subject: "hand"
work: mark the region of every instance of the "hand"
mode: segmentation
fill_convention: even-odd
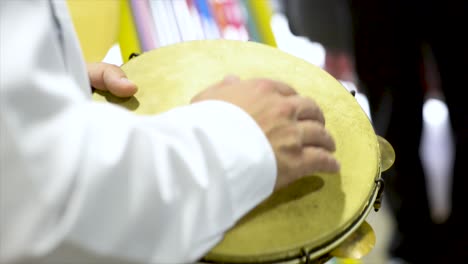
[[[312,99],[299,96],[294,89],[283,83],[267,79],[254,79],[242,81],[234,76],[228,76],[224,80],[201,92],[193,98],[192,102],[207,100],[222,100],[237,105],[251,115],[261,128],[267,137],[272,147],[276,157],[278,173],[275,186],[275,190],[282,188],[303,177],[318,172],[339,172],[339,164],[332,154],[335,150],[334,140],[324,127],[325,121],[322,111]]]
[[[114,95],[120,97],[129,97],[135,94],[137,90],[137,87],[134,83],[127,79],[125,73],[117,66],[112,64],[102,63],[91,63],[87,64],[88,74],[92,87],[98,90],[108,91]]]

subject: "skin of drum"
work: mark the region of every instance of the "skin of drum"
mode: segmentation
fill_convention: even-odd
[[[258,43],[227,40],[201,40],[175,44],[144,53],[134,58],[122,66],[128,77],[138,85],[139,91],[132,98],[120,99],[102,91],[93,95],[94,100],[116,103],[142,115],[160,113],[176,107],[189,104],[191,98],[205,88],[222,79],[228,74],[235,74],[243,79],[263,77],[283,81],[297,90],[299,94],[313,98],[323,110],[326,121],[326,126],[335,140],[336,146],[335,155],[341,165],[341,173],[310,175],[275,193],[245,216],[225,234],[224,239],[205,256],[206,261],[218,263],[268,263],[299,259],[305,252],[317,260],[324,257],[335,241],[337,242],[365,216],[375,196],[375,180],[380,177],[379,167],[380,157],[377,137],[368,117],[353,96],[335,79],[319,67],[272,47]]]

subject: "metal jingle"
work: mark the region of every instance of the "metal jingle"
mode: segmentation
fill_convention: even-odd
[[[355,259],[360,259],[368,254],[374,247],[376,242],[376,238],[375,233],[372,227],[365,220],[355,232],[354,232],[346,239],[336,248],[329,253],[334,257],[340,258]]]
[[[378,141],[380,150],[381,162],[380,167],[381,165],[381,172],[388,170],[393,164],[395,160],[395,152],[392,146],[387,140],[380,136],[377,136]]]

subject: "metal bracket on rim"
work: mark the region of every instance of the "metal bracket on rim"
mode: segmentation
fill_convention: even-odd
[[[383,196],[384,186],[384,182],[383,178],[378,178],[380,179],[376,179],[375,182],[377,184],[378,192],[376,198],[374,202],[374,211],[377,212],[381,207]]]
[[[306,264],[311,264],[310,255],[303,247],[301,250],[301,260],[305,258],[305,262],[302,263]]]
[[[141,54],[137,53],[134,52],[129,55],[129,60],[133,59],[133,58],[138,56]]]

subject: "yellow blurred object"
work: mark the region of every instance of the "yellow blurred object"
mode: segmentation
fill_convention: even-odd
[[[131,8],[130,4],[128,0],[121,0],[121,21],[120,26],[119,41],[121,52],[122,58],[124,63],[128,61],[131,54],[134,53],[141,53],[141,48]]]
[[[271,18],[273,13],[270,2],[267,0],[257,0],[253,1],[245,1],[252,17],[254,24],[256,25],[258,34],[261,42],[271,46],[276,47],[277,45],[274,35],[271,28]]]
[[[67,0],[69,9],[81,47],[84,57],[87,62],[95,62],[102,61],[109,50],[118,40],[119,36],[120,22],[120,0],[91,1],[87,0]]]
[[[336,264],[362,264],[363,262],[361,260],[357,259],[336,259]]]
[[[338,259],[338,264],[361,264],[364,263],[360,260],[350,259],[340,259],[339,261]]]

